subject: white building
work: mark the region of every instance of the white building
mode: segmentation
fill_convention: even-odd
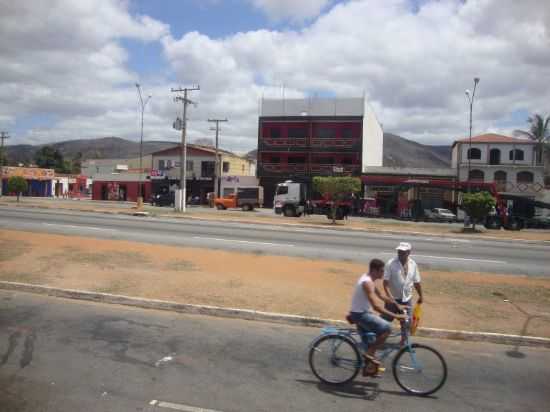
[[[540,198],[544,192],[544,167],[542,161],[536,157],[536,143],[532,141],[494,134],[484,134],[476,137],[462,139],[454,142],[452,148],[452,167],[456,170],[458,181],[475,181],[487,183],[495,183],[498,192],[527,196],[533,198]]]

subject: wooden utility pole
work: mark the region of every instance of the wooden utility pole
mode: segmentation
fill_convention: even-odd
[[[220,129],[219,124],[222,122],[228,122],[228,118],[224,119],[208,119],[208,122],[214,123],[216,124],[215,128],[210,129],[216,131],[215,146],[215,160],[214,185],[214,190],[216,193],[217,197],[221,197],[220,196],[222,169],[221,170],[222,163],[219,157],[219,135]]]
[[[186,189],[187,169],[186,165],[187,161],[186,142],[187,116],[187,105],[194,102],[188,99],[188,92],[193,91],[200,90],[200,86],[198,85],[188,88],[171,89],[172,92],[179,93],[183,92],[184,93],[183,97],[179,96],[174,99],[177,101],[181,101],[183,105],[182,133],[180,151],[180,191],[181,197],[180,202],[175,209],[182,212],[186,212],[186,195],[187,197]]]
[[[4,165],[4,159],[5,155],[4,150],[4,141],[8,139],[10,137],[8,133],[3,131],[1,132],[0,133],[0,139],[1,143],[0,146],[0,168]],[[2,194],[2,170],[0,169],[0,197]]]

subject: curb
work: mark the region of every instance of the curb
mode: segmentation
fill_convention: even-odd
[[[257,311],[252,310],[180,303],[160,300],[130,297],[127,296],[78,290],[57,288],[23,283],[0,281],[0,289],[5,290],[23,292],[71,299],[129,306],[141,308],[169,311],[181,313],[274,323],[296,326],[321,327],[330,324],[340,326],[350,326],[344,321],[294,315]],[[450,330],[419,327],[417,336],[431,338],[512,345],[550,348],[550,338],[514,335],[495,333],[462,331],[458,330]]]
[[[221,222],[226,223],[249,224],[267,225],[276,226],[287,226],[293,228],[301,228],[331,230],[340,232],[351,231],[367,233],[377,233],[398,235],[438,237],[443,238],[457,238],[478,241],[490,241],[502,243],[521,242],[527,244],[532,244],[544,246],[550,245],[550,240],[534,240],[514,238],[501,238],[489,236],[479,237],[474,238],[460,234],[440,233],[409,231],[402,232],[397,230],[357,228],[347,226],[341,227],[321,227],[317,225],[302,223],[294,223],[282,222],[278,223],[272,222],[258,222],[242,219],[229,220],[217,218],[212,218],[184,215],[150,214],[148,216],[159,218],[181,219],[194,220],[208,222]],[[45,207],[41,205],[15,204],[15,205],[8,203],[0,203],[0,206],[11,207],[22,207],[40,209],[67,210],[66,211],[96,213],[110,215],[137,216],[143,217],[144,215],[136,215],[136,211],[128,210],[82,209],[57,209],[54,207]]]

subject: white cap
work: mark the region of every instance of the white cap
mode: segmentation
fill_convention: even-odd
[[[406,242],[400,242],[400,243],[396,248],[396,250],[405,251],[410,251],[412,248],[411,244]]]

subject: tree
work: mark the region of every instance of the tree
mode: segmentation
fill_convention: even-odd
[[[73,159],[70,166],[71,172],[73,174],[79,175],[81,172],[82,163],[82,159],[83,157],[82,152],[77,152],[77,153]]]
[[[548,115],[545,120],[540,114],[534,114],[533,116],[529,117],[528,122],[531,128],[527,131],[517,130],[513,133],[520,136],[526,137],[533,141],[537,142],[537,162],[542,162],[545,150],[548,149],[550,142],[550,115]]]
[[[331,206],[330,215],[332,219],[332,223],[335,224],[337,211],[341,201],[347,196],[361,191],[361,182],[359,178],[351,177],[313,177],[313,189],[327,199],[331,201]]]
[[[19,202],[21,193],[26,192],[28,187],[27,182],[23,177],[19,176],[13,176],[9,178],[8,183],[8,193],[16,193],[17,197],[17,202]]]
[[[465,193],[463,197],[463,207],[468,216],[472,219],[473,225],[474,232],[476,223],[484,220],[495,206],[496,202],[492,195],[487,192],[479,192],[475,193]]]
[[[60,151],[56,149],[52,146],[43,146],[36,152],[35,157],[35,162],[38,166],[42,168],[53,169],[59,173],[71,173],[71,161],[65,161]]]

